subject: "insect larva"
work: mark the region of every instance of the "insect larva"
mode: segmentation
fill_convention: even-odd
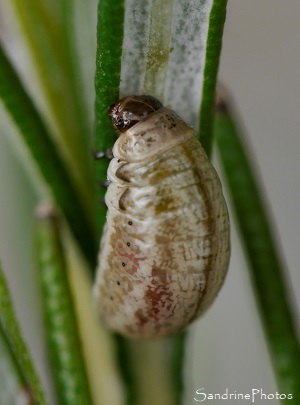
[[[130,96],[121,100],[110,108],[109,114],[114,125],[121,133],[113,148],[113,157],[108,169],[108,178],[110,182],[105,199],[108,208],[107,221],[102,238],[94,294],[97,309],[103,322],[111,329],[132,338],[148,338],[165,336],[181,331],[207,309],[219,291],[227,271],[230,250],[228,213],[219,178],[196,137],[196,132],[179,118],[172,110],[163,107],[159,101],[150,96]]]

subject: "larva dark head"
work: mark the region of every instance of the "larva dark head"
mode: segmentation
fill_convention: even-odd
[[[109,109],[108,114],[112,121],[114,128],[122,132],[126,131],[133,126],[138,122],[145,118],[155,111],[163,107],[163,105],[155,98],[151,96],[147,95],[143,95],[139,96],[129,96],[122,99],[116,104],[111,105]]]

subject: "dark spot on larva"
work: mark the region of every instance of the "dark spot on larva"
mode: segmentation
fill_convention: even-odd
[[[113,300],[114,299],[111,295],[110,298],[110,300]]]
[[[117,280],[117,284],[120,286],[121,283],[118,281]]]
[[[132,225],[132,221],[130,221],[129,220],[128,225]]]
[[[127,244],[128,248],[130,245],[130,243],[128,241]]]
[[[123,262],[122,261],[122,266],[125,267],[125,263]]]

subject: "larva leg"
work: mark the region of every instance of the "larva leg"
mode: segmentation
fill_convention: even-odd
[[[105,158],[111,160],[113,157],[112,149],[108,149],[105,151],[99,151],[101,152],[93,151],[92,153],[95,160],[100,160]],[[99,185],[102,189],[103,188],[107,189],[110,183],[110,182],[107,178],[106,180],[99,182],[98,183],[98,187]],[[106,206],[105,199],[101,199],[99,202],[99,205]]]
[[[109,179],[104,181],[98,182],[98,186],[102,188],[107,189],[109,187],[110,183]],[[99,205],[107,207],[107,205],[105,201],[105,198],[103,198],[99,200]]]
[[[104,151],[93,151],[92,154],[95,160],[100,160],[104,158],[111,160],[113,157],[112,149],[111,148]]]
[[[110,181],[108,180],[103,180],[105,181],[98,182],[98,185],[102,188],[103,188],[107,189],[110,183]]]

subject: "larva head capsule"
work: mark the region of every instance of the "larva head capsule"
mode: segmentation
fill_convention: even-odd
[[[138,122],[145,118],[155,111],[163,107],[160,101],[153,97],[148,95],[143,95],[139,96],[129,96],[122,99],[116,104],[111,105],[109,109],[108,113],[112,121],[114,128],[122,132],[126,131]]]
[[[113,155],[129,163],[145,161],[153,159],[154,157],[192,137],[196,136],[196,132],[179,118],[175,112],[165,107],[155,98],[151,96],[146,95],[142,96],[129,96],[120,100],[119,102],[111,106],[108,113],[112,121],[114,128],[122,132],[121,133],[113,148]]]

